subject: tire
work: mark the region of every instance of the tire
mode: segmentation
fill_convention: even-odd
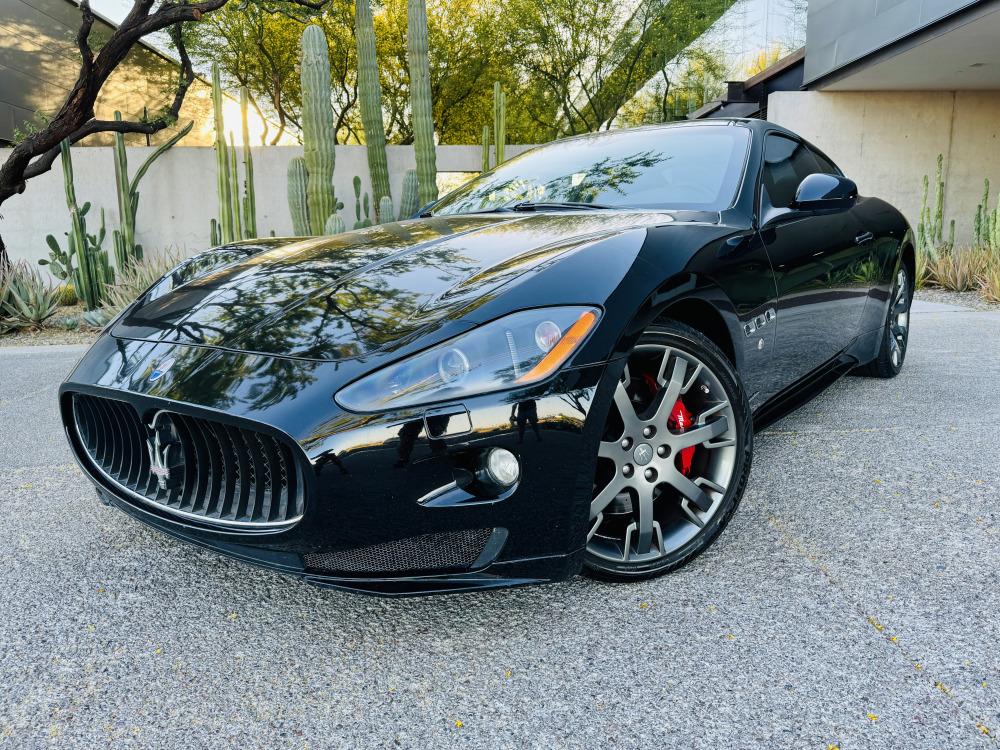
[[[877,356],[874,360],[856,369],[855,373],[862,376],[875,377],[886,379],[895,377],[902,369],[905,359],[908,343],[910,311],[913,295],[913,286],[909,271],[903,263],[897,272],[891,292],[889,305]]]
[[[634,581],[656,577],[682,567],[706,549],[725,528],[742,498],[750,472],[753,447],[752,419],[749,403],[735,368],[725,355],[708,337],[683,323],[668,321],[645,330],[619,373],[599,444],[584,565],[586,575],[609,581]]]

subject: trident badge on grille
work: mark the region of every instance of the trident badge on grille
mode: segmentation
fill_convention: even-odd
[[[179,473],[173,470],[180,468],[180,463],[177,456],[172,456],[172,450],[175,454],[179,446],[173,435],[169,417],[166,412],[161,410],[155,414],[152,421],[148,426],[152,436],[147,438],[147,446],[150,458],[150,472],[156,477],[159,488],[163,490],[168,490],[179,485],[180,481]]]

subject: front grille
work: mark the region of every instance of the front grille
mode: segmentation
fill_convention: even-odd
[[[254,527],[287,526],[299,519],[303,512],[303,474],[288,444],[268,434],[204,418],[153,408],[141,415],[132,404],[113,399],[73,393],[72,408],[79,440],[91,461],[107,479],[131,495],[172,513],[223,526]]]
[[[467,569],[480,557],[493,532],[492,528],[430,534],[407,538],[377,545],[326,553],[305,554],[305,564],[308,569],[331,573],[376,574],[453,569]]]

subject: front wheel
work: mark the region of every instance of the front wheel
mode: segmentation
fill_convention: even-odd
[[[616,389],[599,446],[584,567],[589,574],[611,580],[634,580],[654,577],[681,567],[707,548],[724,528],[740,501],[749,475],[752,453],[752,421],[748,401],[732,364],[712,341],[687,325],[672,322],[648,328],[629,355]]]

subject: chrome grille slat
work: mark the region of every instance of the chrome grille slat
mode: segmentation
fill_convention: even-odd
[[[246,528],[286,527],[299,520],[304,509],[302,468],[289,445],[270,434],[201,417],[150,407],[141,413],[133,404],[121,400],[76,393],[71,396],[77,434],[85,456],[103,476],[127,495],[175,514],[219,525]],[[170,447],[170,489],[162,489],[152,470],[148,441],[153,435],[152,422],[162,428],[161,440]]]

